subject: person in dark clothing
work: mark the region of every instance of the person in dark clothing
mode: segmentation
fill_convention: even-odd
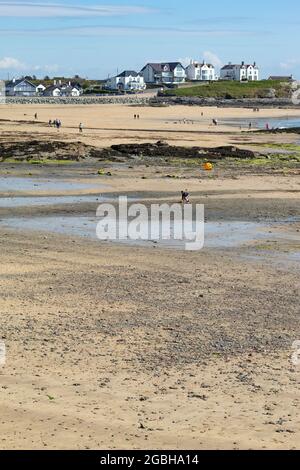
[[[190,202],[190,196],[188,191],[186,190],[181,192],[182,196],[182,203],[185,204],[189,204]]]

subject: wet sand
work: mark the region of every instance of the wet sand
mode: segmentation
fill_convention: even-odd
[[[299,337],[299,287],[296,273],[286,265],[280,267],[266,262],[265,256],[260,260],[243,259],[236,250],[201,252],[194,254],[184,252],[121,247],[48,234],[20,233],[1,228],[1,336],[7,344],[7,364],[0,370],[1,386],[1,449],[71,448],[75,449],[98,448],[165,449],[169,448],[230,449],[297,448],[299,444],[299,369],[291,364],[292,342]]]

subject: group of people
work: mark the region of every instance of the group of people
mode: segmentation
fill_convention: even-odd
[[[50,120],[49,121],[49,127],[54,127],[58,129],[59,130],[61,128],[62,124],[61,120],[57,119],[53,120],[54,121]]]
[[[134,114],[134,118],[135,120],[138,119],[139,120],[140,119],[140,115],[138,114]]]

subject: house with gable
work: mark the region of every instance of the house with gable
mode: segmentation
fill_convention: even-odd
[[[6,95],[9,96],[20,96],[27,97],[36,96],[37,93],[36,86],[28,80],[24,78],[16,80],[15,78],[11,81],[6,83]]]
[[[141,75],[142,74],[147,85],[148,84],[155,84],[160,85],[167,84],[167,85],[184,83],[186,79],[186,74],[185,69],[180,62],[169,62],[167,63],[150,63],[146,64],[141,71]]]
[[[220,78],[223,80],[242,81],[259,81],[259,69],[256,63],[250,64],[245,64],[245,61],[240,64],[234,64],[230,63],[221,68]]]

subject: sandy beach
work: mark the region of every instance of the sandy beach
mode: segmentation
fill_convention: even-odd
[[[0,449],[298,449],[300,440],[299,385],[300,369],[292,360],[293,342],[300,339],[299,314],[299,269],[300,241],[298,134],[259,134],[246,132],[222,122],[234,119],[251,119],[254,111],[245,109],[220,109],[177,106],[165,108],[139,108],[115,105],[87,106],[8,106],[0,107],[0,144],[47,142],[54,140],[103,148],[116,144],[164,141],[185,147],[232,145],[273,155],[280,151],[281,160],[219,160],[211,173],[204,172],[201,162],[139,159],[108,161],[90,157],[65,164],[21,161],[5,159],[0,163],[0,240],[1,254],[0,277],[0,339],[6,346],[6,364],[0,368]],[[107,200],[116,205],[118,196],[125,195],[149,207],[151,203],[177,202],[184,187],[189,189],[193,203],[204,204],[208,230],[204,250],[190,252],[150,242],[141,245],[101,242],[93,237],[96,225],[95,216],[99,202]],[[299,117],[299,110],[263,109],[260,118]],[[61,118],[63,126],[59,132],[48,126],[48,119]],[[210,126],[213,117],[221,121],[217,128]],[[84,122],[84,133],[79,135],[78,122]],[[106,169],[102,177],[98,173],[99,168]],[[133,114],[140,114],[140,120],[134,120]]]
[[[248,122],[254,122],[258,119],[265,119],[266,123],[273,118],[300,118],[300,109],[261,109],[259,113],[253,113],[253,109],[233,108],[225,108],[180,106],[160,107],[162,108],[119,105],[92,105],[88,106],[66,105],[62,106],[56,105],[6,105],[0,107],[0,131],[6,135],[13,133],[15,138],[24,139],[29,133],[36,138],[58,138],[71,141],[81,141],[87,144],[99,147],[107,147],[119,143],[154,142],[160,140],[164,140],[174,145],[191,146],[195,145],[212,146],[231,144],[233,140],[248,137],[241,135],[242,131],[248,130]],[[241,129],[233,129],[226,121],[235,119],[247,120],[247,125]],[[62,128],[58,133],[56,129],[48,127],[48,122],[59,118],[62,122]],[[83,135],[79,134],[78,125],[83,122],[84,130]],[[217,119],[219,123],[218,127],[212,126],[212,119]],[[35,123],[34,116],[37,111],[38,118]],[[134,119],[135,114],[140,116],[140,119]],[[275,142],[279,139],[275,137]]]

